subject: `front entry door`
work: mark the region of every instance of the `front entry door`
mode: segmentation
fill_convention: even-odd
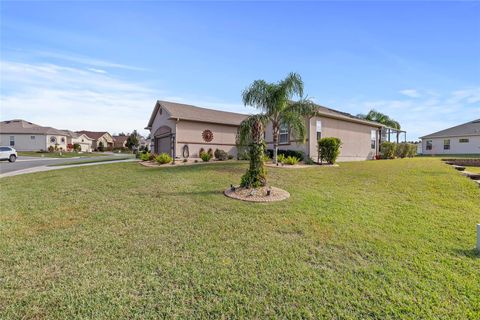
[[[170,155],[171,155],[171,138],[170,136],[166,136],[166,137],[157,138],[156,151],[158,154],[162,153],[166,153]]]

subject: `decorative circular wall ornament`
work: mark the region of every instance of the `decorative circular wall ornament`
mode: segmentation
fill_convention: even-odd
[[[56,143],[56,137],[52,136],[51,138],[50,136],[50,142],[52,143]]]
[[[207,129],[202,132],[202,137],[205,142],[211,142],[213,139],[213,134],[211,130],[210,130]]]

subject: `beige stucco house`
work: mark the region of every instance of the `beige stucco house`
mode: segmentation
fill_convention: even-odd
[[[200,149],[221,149],[232,155],[236,155],[236,137],[238,125],[248,116],[243,114],[214,110],[183,104],[165,101],[157,101],[146,128],[151,132],[152,143],[151,147],[154,153],[165,152],[179,158],[198,157]],[[379,132],[383,126],[375,122],[363,120],[348,114],[320,106],[318,106],[317,116],[306,119],[307,125],[307,140],[304,145],[292,135],[287,127],[283,127],[281,131],[279,149],[289,149],[302,151],[313,159],[317,161],[317,139],[325,137],[339,137],[343,143],[338,161],[347,161],[373,159],[378,152]],[[271,124],[267,128],[265,138],[269,148],[273,148]]]
[[[80,146],[81,152],[92,152],[93,139],[84,134],[75,132],[68,130],[64,130],[67,134],[67,144],[73,145],[75,144],[79,144]]]
[[[0,145],[13,147],[18,151],[36,151],[47,150],[51,146],[60,150],[67,150],[68,138],[68,133],[51,127],[45,127],[20,119],[14,119],[0,122]]]
[[[76,133],[83,134],[92,139],[92,150],[97,150],[100,144],[100,141],[103,145],[105,150],[112,150],[114,145],[114,140],[112,136],[107,132],[103,132],[87,131],[84,130],[80,131],[76,131]]]
[[[421,137],[420,138],[422,141],[421,145],[422,151],[421,149],[422,154],[480,154],[480,118],[466,123],[443,130]]]

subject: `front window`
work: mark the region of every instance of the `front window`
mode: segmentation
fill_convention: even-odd
[[[15,137],[14,136],[10,136],[10,146],[13,146],[11,147],[15,146]]]
[[[322,125],[320,120],[317,120],[316,123],[316,135],[317,141],[321,139],[322,133],[321,135],[322,129]]]
[[[371,149],[376,149],[376,130],[371,130]]]
[[[279,143],[282,144],[287,144],[289,141],[289,129],[287,124],[283,124],[283,122],[280,126],[279,139]]]
[[[459,143],[469,143],[469,139],[467,138],[461,138],[460,140],[459,138]]]
[[[450,150],[450,141],[449,139],[445,139],[444,142],[444,150]]]
[[[426,150],[432,150],[432,140],[427,140],[426,143]]]
[[[65,143],[65,138],[63,136],[61,139],[62,144],[63,143]]]
[[[30,136],[31,140],[35,140],[35,136],[31,136],[31,138]]]
[[[52,143],[56,143],[56,137],[52,136],[51,138],[50,136],[50,142]]]

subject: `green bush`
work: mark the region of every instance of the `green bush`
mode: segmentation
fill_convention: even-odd
[[[201,156],[201,154],[205,152],[204,148],[202,148],[204,147],[200,148],[198,154],[200,158]]]
[[[74,143],[73,145],[73,149],[76,153],[77,152],[81,151],[81,145],[78,143]]]
[[[407,157],[411,157],[409,158],[416,156],[417,152],[417,144],[408,144],[408,146]]]
[[[210,156],[210,158],[213,158],[214,157],[214,153],[212,149],[210,147],[207,152]]]
[[[300,160],[299,158],[292,156],[288,156],[288,157],[284,159],[283,163],[289,165],[293,165],[297,164]]]
[[[165,153],[160,153],[162,154],[158,155],[155,157],[155,161],[159,163],[160,164],[166,164],[170,163],[173,159],[169,154]]]
[[[102,141],[100,141],[98,146],[97,149],[98,151],[103,152],[104,152],[104,145]]]
[[[277,157],[277,162],[282,163],[284,162],[285,158],[286,158],[284,154],[278,154]]]
[[[262,157],[263,162],[266,162],[270,160],[270,157],[266,154],[265,153]]]
[[[324,160],[325,161],[330,164],[334,164],[340,152],[341,142],[342,141],[338,138],[332,137],[326,137],[328,138],[323,138],[318,141],[318,149],[320,161],[322,164]]]
[[[150,153],[148,152],[144,153],[140,153],[140,160],[145,161],[151,160],[150,159]]]
[[[50,153],[55,151],[55,147],[53,146],[49,146],[48,148],[48,152],[50,152]]]
[[[201,157],[202,161],[207,162],[209,162],[212,157],[208,152],[204,152],[200,154],[200,159]]]
[[[303,161],[305,165],[311,165],[315,164],[314,160],[311,158],[307,156],[308,157],[305,157],[304,161]]]
[[[230,160],[231,160],[235,157],[234,156],[230,154],[226,157]]]
[[[279,149],[277,152],[277,161],[279,155],[282,154],[286,157],[291,156],[295,157],[301,160],[302,160],[306,157],[305,156],[304,152],[300,151],[292,150],[285,150]],[[267,149],[265,153],[269,156],[269,158],[273,159],[273,149]]]
[[[384,141],[380,146],[380,154],[382,159],[394,159],[395,157],[397,147],[395,143]]]
[[[216,159],[221,161],[226,160],[227,160],[228,156],[226,152],[225,151],[220,149],[216,149],[214,153],[214,155]]]

